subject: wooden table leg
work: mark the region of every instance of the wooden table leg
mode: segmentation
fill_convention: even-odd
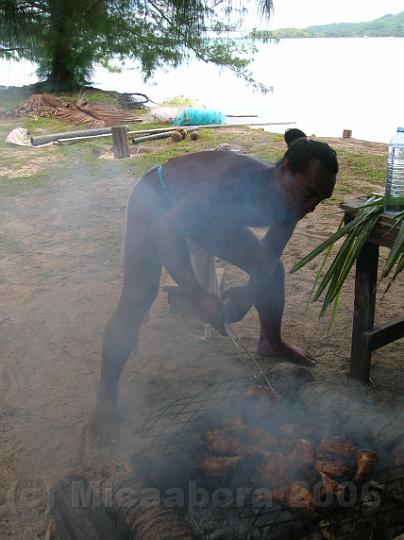
[[[374,324],[378,262],[379,250],[378,245],[366,242],[357,260],[356,267],[355,296],[350,369],[350,375],[355,378],[367,383],[369,382],[371,354],[367,332],[373,328]]]

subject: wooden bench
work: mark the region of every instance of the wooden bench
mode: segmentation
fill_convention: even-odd
[[[366,383],[369,382],[371,359],[371,355],[373,351],[387,344],[404,337],[404,317],[374,327],[374,323],[379,252],[379,246],[391,247],[397,235],[398,227],[394,227],[394,219],[389,215],[383,213],[362,249],[357,260],[356,269],[354,309],[350,366],[350,375],[354,378]],[[351,221],[355,216],[360,205],[364,204],[366,199],[353,199],[342,203],[341,207],[344,211],[345,222]]]

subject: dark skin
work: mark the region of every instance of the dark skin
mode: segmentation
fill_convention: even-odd
[[[284,285],[284,271],[280,257],[299,220],[314,209],[321,200],[331,196],[336,177],[330,174],[317,159],[311,159],[305,173],[293,174],[286,160],[277,165],[230,151],[213,151],[191,154],[171,160],[164,165],[164,174],[170,197],[162,189],[157,172],[153,169],[142,178],[129,199],[124,264],[124,283],[119,303],[105,330],[103,348],[100,386],[97,403],[90,425],[95,433],[104,440],[117,437],[116,411],[119,379],[128,357],[136,344],[140,325],[146,316],[158,292],[162,265],[167,270],[193,303],[202,320],[213,325],[220,333],[225,334],[225,323],[241,320],[253,304],[257,309],[261,325],[258,352],[263,355],[280,357],[305,365],[314,365],[315,361],[311,354],[296,346],[286,343],[281,337],[281,324],[285,302]],[[187,238],[191,238],[213,255],[220,257],[249,273],[249,280],[246,286],[228,289],[222,299],[202,289],[193,271],[187,245]],[[249,227],[267,227],[268,231],[262,239],[258,239]]]

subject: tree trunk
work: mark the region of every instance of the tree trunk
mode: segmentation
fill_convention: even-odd
[[[74,48],[75,37],[74,20],[73,15],[69,9],[69,5],[62,0],[52,0],[49,2],[50,10],[50,29],[49,34],[50,70],[48,80],[50,86],[52,90],[73,90],[80,86],[77,75],[78,68],[82,67],[79,59],[75,53]]]

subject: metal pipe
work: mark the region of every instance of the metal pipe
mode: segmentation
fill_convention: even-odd
[[[68,132],[58,133],[48,135],[36,136],[30,138],[31,144],[34,146],[45,144],[61,139],[81,137],[85,136],[112,135],[112,127],[107,127],[105,128],[96,128],[85,130],[81,130]]]
[[[135,144],[139,144],[145,141],[157,140],[167,138],[171,136],[172,135],[172,131],[167,131],[165,132],[152,134],[141,137],[135,138],[132,139],[132,143]]]

